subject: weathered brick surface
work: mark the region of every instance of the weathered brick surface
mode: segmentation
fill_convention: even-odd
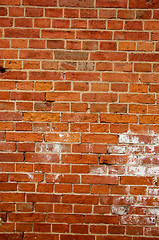
[[[0,240],[151,240],[159,240],[159,98],[159,0],[0,0]]]

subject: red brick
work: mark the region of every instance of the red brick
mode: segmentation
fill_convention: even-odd
[[[79,41],[67,41],[66,49],[67,47],[67,49],[76,50],[80,50],[81,48],[81,42]],[[84,55],[84,54],[83,53],[83,55]],[[82,55],[82,57],[83,57],[83,56]],[[73,57],[72,58],[73,60]]]
[[[117,50],[117,46],[116,43],[112,42],[101,42],[100,45],[100,49],[103,50]]]
[[[69,60],[87,60],[88,58],[88,53],[84,52],[77,52],[73,51],[75,52],[69,51],[56,51],[54,52],[55,56],[55,59],[66,60],[64,59]]]
[[[91,60],[95,60],[102,61],[100,60],[113,61],[125,61],[126,59],[126,53],[114,52],[92,52],[94,53],[90,53],[90,58]]]
[[[62,164],[62,165],[57,164],[56,166],[56,164],[52,166],[52,172],[55,173],[69,173],[70,171],[70,167],[71,166],[67,165]]]
[[[156,0],[150,1],[142,0],[139,2],[134,1],[136,0],[130,0],[129,5],[130,8],[138,8],[142,9],[142,8],[144,9],[149,8],[153,8],[151,9],[155,8],[159,8],[159,2]]]
[[[55,192],[58,193],[72,193],[72,185],[68,184],[64,183],[66,184],[57,184],[59,183],[55,184]]]
[[[5,29],[5,37],[18,38],[39,38],[39,35],[40,33],[38,29],[20,29],[16,28],[18,29],[14,28],[16,29]]]
[[[102,123],[107,122],[107,123],[111,122],[116,123],[137,123],[138,121],[138,117],[136,115],[116,114],[117,115],[111,114],[101,114],[101,118],[100,122]]]
[[[107,232],[106,227],[105,225],[91,225],[90,228],[90,232],[93,234],[106,234],[106,230]]]
[[[54,212],[57,213],[55,212],[60,213],[72,213],[72,205],[59,204],[55,204],[54,207]]]
[[[102,20],[90,20],[89,23],[89,28],[92,29],[105,29],[106,27],[106,21]]]
[[[121,179],[121,184],[132,185],[153,185],[153,181],[154,181],[153,177],[144,177],[130,176],[126,177],[128,176],[122,176]]]
[[[79,176],[77,175],[72,175],[56,174],[50,174],[49,176],[49,173],[46,177],[46,182],[50,183],[50,182],[65,183],[79,183]]]
[[[9,41],[5,39],[2,39],[0,40],[1,48],[9,48]]]
[[[125,230],[125,227],[123,226],[114,225],[113,227],[113,225],[109,225],[108,229],[108,233],[111,234],[124,234]]]
[[[136,49],[136,43],[134,42],[119,42],[119,50],[133,51],[137,50]]]
[[[34,192],[35,190],[35,184],[29,183],[18,183],[18,189],[19,191],[30,192]]]
[[[106,176],[94,176],[96,177],[92,176],[88,176],[86,175],[84,176],[83,174],[82,179],[82,183],[89,184],[87,183],[92,184],[116,184],[114,185],[118,184],[118,177],[114,177],[108,176],[110,177]]]
[[[98,235],[97,240],[108,240],[106,239],[113,240],[131,240],[131,237],[127,236],[123,236],[117,235],[115,236],[109,235],[105,236],[99,236]]]
[[[83,134],[81,140],[82,143],[115,143],[113,144],[117,143],[118,137],[115,135],[105,134],[107,135],[101,134]]]
[[[101,216],[103,215],[92,215],[94,216],[90,215],[86,215],[85,219],[85,223],[93,223],[98,224],[103,223],[107,224],[105,223],[113,224],[117,224],[119,221],[118,216],[105,215]]]
[[[74,233],[88,234],[88,225],[71,225],[71,232]]]
[[[72,19],[71,22],[71,28],[74,29],[74,28],[77,29],[86,29],[87,27],[87,21],[85,20],[78,20]]]
[[[62,10],[64,9],[60,8],[46,8],[45,11],[45,16],[48,17],[52,17],[56,18],[57,16],[57,18],[62,17],[62,13],[63,11]],[[35,16],[35,15],[36,14],[32,15]],[[33,9],[35,9],[34,7]]]
[[[21,153],[0,153],[0,158],[2,163],[2,161],[5,162],[22,162],[24,158],[23,154]]]
[[[36,203],[35,206],[35,211],[40,212],[52,212],[53,210],[53,204],[49,204],[45,203],[46,204],[41,203],[43,204]]]
[[[136,10],[136,18],[139,19],[151,19],[152,11],[150,10]],[[155,17],[155,12],[154,14],[154,19]]]
[[[112,33],[107,31],[88,31],[82,30],[84,31],[80,30],[82,31],[77,31],[77,39],[93,39],[97,40],[95,39],[102,40],[111,40],[112,38]]]
[[[6,16],[7,14],[7,8],[3,7],[0,7],[0,16]]]
[[[40,173],[34,173],[36,174],[28,173],[21,173],[23,174],[17,173],[13,173],[15,174],[10,174],[10,181],[23,182],[39,182],[43,181],[43,175]]]
[[[35,147],[35,144],[33,143],[17,143],[17,151],[20,152],[27,152],[28,151],[33,152]]]
[[[45,7],[51,6],[49,7],[57,6],[57,1],[55,0],[48,0],[46,4],[46,1],[44,0],[37,0],[39,1],[35,0],[23,0],[24,7],[25,6],[27,5],[32,6],[47,6]]]
[[[0,211],[2,212],[4,212],[7,211],[5,212],[9,211],[7,212],[14,211],[15,211],[15,204],[13,203],[0,203]]]
[[[59,162],[59,157],[57,155],[53,154],[49,154],[35,153],[26,153],[25,156],[25,161],[28,162],[41,162],[39,163],[44,162],[44,163],[47,162],[57,162],[55,163]]]
[[[34,223],[34,231],[37,232],[51,232],[51,224],[41,223]]]
[[[83,101],[86,102],[116,102],[117,100],[117,95],[112,93],[108,94],[110,93],[104,94],[106,93],[83,93],[82,98]]]
[[[26,17],[42,17],[43,15],[43,9],[41,8],[34,8],[26,7],[25,13]],[[19,10],[19,9],[20,8],[16,9]]]
[[[109,194],[109,186],[105,185],[105,186],[96,185],[92,185],[91,189],[91,193],[96,194]]]
[[[87,193],[85,194],[90,193],[90,185],[84,185],[86,184],[82,185],[83,184],[79,185],[74,185],[74,193]]]
[[[72,171],[70,172],[75,173],[89,173],[89,166],[87,165],[72,165]]]
[[[133,53],[129,55],[129,60],[132,61],[137,61],[150,62],[154,62],[158,61],[159,57],[159,54],[149,53]]]
[[[113,0],[109,1],[111,0],[107,0],[101,1],[103,0],[97,0],[96,6],[98,7],[109,8],[126,8],[127,6],[127,1],[125,0],[119,1]]]
[[[132,63],[123,63],[117,62],[119,63],[114,63],[114,69],[115,71],[124,72],[122,71],[127,72],[131,72],[132,71],[132,67],[133,67]]]
[[[26,18],[19,18],[15,19],[15,27],[24,27],[29,28],[30,26],[30,29],[33,25],[32,19],[30,18],[24,19]]]
[[[117,17],[123,19],[134,19],[135,17],[135,11],[133,10],[118,10],[118,14]]]
[[[53,19],[52,22],[53,29],[54,28],[69,28],[70,24],[70,20],[66,20],[60,19],[61,20],[57,19]]]
[[[64,41],[62,40],[48,40],[47,43],[47,47],[53,49],[63,49],[64,47]]]
[[[46,234],[48,233],[41,234],[43,233],[24,233],[24,240],[35,240],[33,239],[41,240],[45,238],[47,238],[47,240],[58,240],[58,235],[56,234],[57,235],[50,233]]]
[[[39,222],[44,221],[45,215],[46,214],[32,213],[10,213],[9,216],[9,221],[14,222],[14,221],[23,222],[28,222],[32,221]]]
[[[100,79],[100,74],[98,73],[90,72],[92,73],[88,72],[90,73],[85,72],[87,73],[83,72],[85,73],[81,72],[67,72],[66,75],[66,80],[81,81],[99,81]]]
[[[34,20],[34,27],[41,28],[50,28],[51,20],[46,18],[47,19],[42,19],[38,18]],[[46,46],[42,47],[45,48],[45,47]]]
[[[59,5],[63,7],[81,7],[85,8],[85,7],[87,8],[94,7],[94,3],[90,0],[81,1],[79,0],[72,0],[66,1],[68,0],[60,0]]]
[[[21,240],[22,238],[22,234],[20,233],[7,233],[9,234],[5,233],[0,233],[1,240],[7,240],[5,239],[12,240],[10,239],[15,240]]]
[[[75,236],[76,240],[80,240],[81,239],[81,235],[61,235],[61,240],[74,240],[74,238]],[[91,235],[82,235],[82,239],[85,240],[95,240],[95,236]]]
[[[98,202],[98,196],[80,195],[65,195],[67,194],[63,195],[62,200],[63,203],[70,203],[85,204],[97,204]]]
[[[80,9],[80,17],[83,18],[97,18],[97,10],[95,9]]]
[[[79,9],[71,9],[67,8],[69,9],[65,8],[64,11],[64,17],[67,18],[78,18],[79,14]]]
[[[23,120],[25,121],[29,121],[33,122],[35,121],[42,122],[58,122],[59,120],[59,114],[53,113],[35,113],[33,112],[31,113],[27,112],[29,113],[24,113],[24,115]]]
[[[141,40],[139,41],[143,40],[146,41],[144,40],[149,40],[149,36],[148,34],[150,33],[144,32],[134,32],[120,31],[121,32],[117,31],[116,31],[114,35],[114,39],[117,40],[126,40],[137,41]]]
[[[34,165],[30,164],[21,163],[23,164],[18,163],[20,164],[16,164],[16,171],[19,172],[32,172],[33,170],[33,166]]]
[[[0,196],[1,201],[6,202],[24,202],[24,194],[22,193],[1,193]]]
[[[20,212],[32,212],[33,210],[33,204],[25,203],[17,203],[16,206],[17,211]]]
[[[97,62],[96,65],[96,70],[99,71],[106,71],[104,70],[112,71],[112,63],[106,62]]]
[[[60,38],[65,39],[74,39],[75,37],[75,32],[71,30],[68,31],[64,30],[42,30],[42,38],[47,38],[58,39],[62,39]]]
[[[24,133],[16,132],[7,132],[6,136],[6,140],[9,141],[16,141],[29,142],[27,141],[31,142],[38,141],[36,142],[40,141],[41,143],[42,139],[42,134],[34,133],[25,133],[25,136]]]
[[[142,227],[132,226],[127,226],[126,229],[126,233],[129,235],[143,235],[143,228]]]
[[[70,154],[66,155],[62,155],[62,162],[66,163],[79,164],[90,164],[88,163],[92,164],[90,163],[94,164],[98,163],[98,157],[95,155],[82,155],[82,156],[78,154]]]
[[[110,103],[109,108],[110,113],[127,113],[127,105],[125,104],[126,105],[122,104],[111,104]]]
[[[82,103],[72,103],[71,105],[71,109],[74,113],[74,111],[77,112],[86,112],[88,108],[88,104]]]
[[[52,203],[59,202],[60,200],[60,195],[47,194],[35,193],[28,193],[27,196],[27,202],[44,202],[48,203],[46,202]],[[39,222],[43,221],[45,220],[42,220]]]
[[[83,215],[77,214],[48,214],[47,217],[46,222],[62,223],[83,223]]]
[[[155,103],[155,96],[152,94],[143,94],[145,95],[141,94],[120,94],[119,98],[119,102],[126,103],[140,103],[147,104],[151,104]],[[143,98],[144,95],[144,100]]]
[[[112,30],[119,30],[123,29],[123,21],[115,20],[117,21],[111,20],[108,21],[107,29]]]

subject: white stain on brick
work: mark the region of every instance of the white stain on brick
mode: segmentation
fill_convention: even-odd
[[[126,168],[126,173],[127,175],[146,176],[159,176],[159,166],[154,166],[154,164],[157,164],[157,160],[159,161],[157,155],[155,161],[154,159],[154,155],[156,155],[156,151],[158,144],[158,135],[157,135],[153,132],[151,132],[151,135],[132,135],[132,133],[128,131],[128,132],[123,134],[119,134],[119,144],[126,144],[127,148],[127,149],[126,153],[129,154],[128,161],[125,166]],[[144,158],[147,158],[148,163],[146,166],[146,161],[144,166]],[[146,142],[148,146],[143,146]],[[147,165],[149,164],[153,164],[153,166]]]
[[[129,138],[128,134],[119,134],[119,143],[126,143],[124,144],[129,143]]]
[[[159,208],[148,208],[148,214],[151,215],[155,215],[159,216]]]
[[[104,165],[99,167],[97,166],[92,166],[90,169],[90,173],[93,174],[102,175],[106,175],[107,173],[107,167]]]
[[[149,188],[148,191],[149,196],[150,195],[159,196],[159,188]]]
[[[147,175],[155,176],[159,176],[159,167],[155,166],[157,167],[152,166],[154,167],[148,167],[147,171]]]
[[[108,151],[109,153],[118,154],[124,154],[126,151],[126,146],[119,146],[113,145],[109,147]]]
[[[34,176],[33,178],[33,174],[27,173],[28,177],[33,180]]]
[[[63,175],[61,174],[56,174],[53,179],[53,183],[59,180],[59,177]]]
[[[61,153],[61,144],[59,144],[55,143],[53,148],[53,152],[56,153]]]
[[[120,207],[122,206],[112,206],[112,213],[118,215],[123,215],[127,214],[128,210],[128,208],[129,207],[125,206]]]
[[[146,174],[146,167],[144,166],[135,166],[137,167],[133,166],[128,166],[127,169],[127,174],[130,175],[145,176]]]

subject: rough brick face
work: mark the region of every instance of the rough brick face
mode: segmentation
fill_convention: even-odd
[[[159,108],[159,0],[0,0],[0,179],[0,240],[150,240],[159,240]]]

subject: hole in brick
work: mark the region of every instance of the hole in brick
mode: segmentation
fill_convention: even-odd
[[[5,72],[5,70],[1,65],[0,67],[0,72],[3,73]]]

